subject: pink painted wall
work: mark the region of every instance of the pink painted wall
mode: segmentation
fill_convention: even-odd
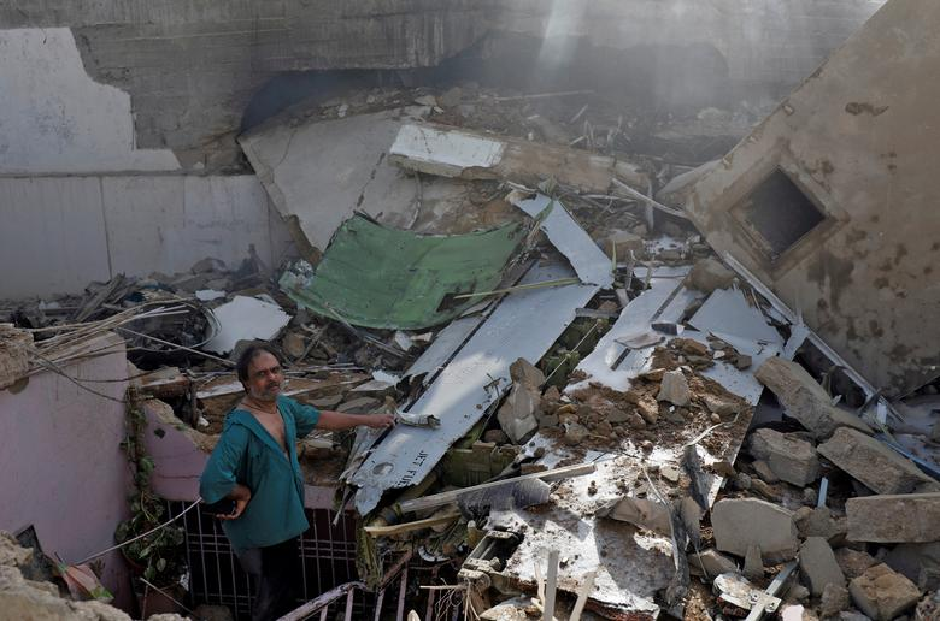
[[[43,549],[49,555],[56,551],[65,561],[76,562],[113,545],[113,534],[117,525],[127,514],[126,500],[130,479],[126,458],[120,445],[124,435],[124,410],[122,404],[110,401],[83,390],[62,376],[47,372],[32,377],[25,389],[15,394],[7,390],[0,391],[0,529],[15,533],[33,524]],[[119,379],[128,377],[126,354],[122,346],[117,346],[112,354],[83,360],[63,368],[72,377],[91,379]],[[129,576],[118,552],[112,552],[104,557],[103,584],[116,595],[115,604],[125,609],[132,607]],[[126,383],[83,383],[89,387],[115,398],[123,398]],[[107,335],[98,342],[102,345],[111,345],[120,340],[117,336]]]
[[[145,415],[148,422],[145,438],[146,449],[154,461],[154,472],[152,481],[155,492],[163,498],[176,501],[195,501],[199,496],[199,480],[209,455],[198,448],[187,434],[177,429],[173,421],[166,422],[161,419],[161,405],[164,412],[169,411],[168,407],[157,401],[151,401],[144,404]],[[334,509],[335,487],[322,487],[307,484],[305,488],[305,507],[313,509]],[[156,430],[162,428],[163,437],[157,436]]]

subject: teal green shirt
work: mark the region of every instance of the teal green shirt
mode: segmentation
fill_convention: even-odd
[[[294,445],[297,438],[303,438],[313,430],[319,418],[319,411],[285,396],[278,396],[276,403],[284,423],[287,454],[249,411],[234,408],[226,416],[222,435],[211,455],[200,480],[200,495],[207,503],[214,503],[227,497],[238,483],[248,487],[253,496],[239,519],[222,521],[223,529],[237,555],[248,549],[274,545],[299,535],[309,528],[304,508],[304,483]]]

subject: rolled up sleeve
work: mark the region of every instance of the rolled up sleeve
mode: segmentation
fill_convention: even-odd
[[[200,479],[200,495],[204,501],[211,504],[226,498],[232,491],[237,483],[237,474],[247,450],[249,429],[237,424],[233,424],[225,427],[222,435],[211,455]]]

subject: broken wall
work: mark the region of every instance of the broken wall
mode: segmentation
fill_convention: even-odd
[[[940,186],[934,172],[938,149],[936,106],[940,91],[936,78],[940,69],[940,4],[909,0],[891,0],[765,121],[693,187],[687,203],[693,219],[715,249],[735,257],[770,287],[846,360],[875,385],[893,394],[912,389],[933,378],[940,338],[938,256],[940,249],[940,215],[934,210],[940,199]]]
[[[30,377],[22,391],[11,387],[0,392],[0,529],[16,533],[32,525],[46,555],[57,553],[67,562],[77,563],[92,554],[112,547],[115,527],[128,513],[126,498],[130,490],[129,464],[121,446],[125,435],[123,404],[94,395],[56,373],[44,372]],[[126,353],[120,345],[116,351],[63,366],[62,370],[70,377],[94,380],[120,380],[128,377]],[[128,610],[131,601],[130,582],[121,554],[115,551],[103,556],[102,582],[115,596],[115,605]],[[110,397],[122,399],[126,382],[94,382],[88,386]],[[93,349],[113,345],[120,338],[111,334],[100,337]]]
[[[198,170],[206,157],[200,147],[237,130],[251,97],[273,78],[288,72],[369,69],[403,70],[434,66],[468,51],[468,68],[488,59],[494,70],[543,81],[565,74],[574,57],[581,56],[580,74],[594,86],[636,85],[643,72],[622,75],[633,59],[641,59],[651,84],[671,103],[700,102],[726,93],[727,83],[794,86],[871,14],[884,0],[556,0],[547,3],[541,0],[394,0],[347,3],[328,0],[207,1],[161,0],[114,0],[105,3],[86,0],[28,0],[0,7],[0,29],[72,29],[87,73],[96,81],[127,91],[133,104],[137,146],[150,149],[173,148],[184,168]],[[704,57],[708,57],[706,78],[723,81],[720,87],[701,84]]]

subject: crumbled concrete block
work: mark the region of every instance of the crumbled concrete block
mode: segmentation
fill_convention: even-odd
[[[716,290],[731,288],[737,275],[714,258],[705,258],[696,262],[686,280],[686,284],[689,288],[709,294]]]
[[[644,239],[640,236],[632,232],[624,230],[613,230],[603,244],[603,249],[605,253],[609,258],[613,258],[613,249],[616,248],[616,256],[619,263],[628,260],[631,250],[638,259],[643,254],[646,246]]]
[[[921,593],[911,581],[902,575],[893,571],[886,564],[880,564],[871,568],[862,575],[852,580],[849,589],[852,599],[861,611],[874,620],[890,620],[910,609],[921,599]]]
[[[914,621],[940,621],[940,591],[936,591],[927,596],[921,601],[917,605],[914,616]]]
[[[845,587],[846,583],[845,578],[826,539],[821,537],[811,537],[804,542],[800,549],[799,554],[800,569],[805,581],[814,595],[822,595],[827,585],[834,584],[840,587]]]
[[[536,416],[540,398],[538,391],[533,391],[524,385],[514,384],[496,415],[501,428],[513,443],[522,443],[538,429],[538,420]]]
[[[698,573],[704,572],[706,577],[714,577],[720,574],[733,573],[738,573],[739,569],[734,561],[728,557],[719,553],[714,550],[710,549],[697,553],[690,553],[687,558],[688,564],[691,571]]]
[[[850,498],[846,503],[849,540],[884,543],[924,543],[940,541],[940,493],[860,497]]]
[[[836,560],[847,579],[851,580],[858,577],[870,568],[876,565],[880,562],[867,552],[860,551],[847,548],[841,548],[835,551]]]
[[[664,373],[657,400],[661,402],[667,402],[683,408],[691,403],[691,393],[686,376],[679,370]]]
[[[870,428],[851,414],[834,406],[829,395],[803,367],[796,363],[779,357],[769,357],[755,373],[756,378],[776,395],[788,414],[793,417],[818,438],[828,438],[838,426],[844,425],[853,427],[864,432],[871,432]]]
[[[801,538],[822,537],[832,542],[837,539],[844,539],[847,527],[845,518],[838,518],[832,515],[831,511],[825,507],[815,509],[804,507],[796,510],[795,521]]]
[[[839,620],[845,622],[868,621],[872,619],[858,611],[853,609],[854,610],[849,610],[840,612],[839,616]]]
[[[727,552],[744,557],[749,547],[753,545],[759,546],[765,559],[771,561],[785,561],[795,557],[799,549],[799,540],[793,512],[776,505],[754,498],[723,499],[713,507],[711,519],[717,550]]]
[[[798,601],[804,600],[810,598],[811,594],[810,590],[804,586],[798,583],[796,583],[791,587],[787,593],[788,597]]]
[[[0,566],[0,621],[49,620],[82,620],[86,621],[107,620],[130,620],[129,616],[120,610],[99,601],[75,602],[60,597],[48,587],[25,579],[17,568],[10,566]]]
[[[576,423],[569,423],[565,425],[565,432],[561,440],[567,445],[578,445],[590,434],[588,428]]]
[[[766,428],[762,428],[755,431],[750,438],[749,452],[755,459],[765,461],[774,475],[787,482],[802,487],[814,482],[819,477],[819,467],[816,449],[805,440],[793,435],[779,432]]]
[[[781,606],[780,611],[781,620],[785,622],[799,622],[807,620],[806,615],[807,611],[803,605],[799,604],[785,604]]]
[[[625,497],[616,504],[607,515],[612,519],[627,522],[642,529],[668,536],[671,530],[670,519],[670,510],[666,504],[635,497]]]
[[[839,428],[828,441],[818,446],[817,451],[839,467],[877,493],[882,494],[899,494],[910,493],[923,484],[930,484],[933,480],[922,472],[910,461],[883,443],[849,428]]]
[[[851,603],[850,595],[844,583],[841,585],[835,583],[831,583],[826,585],[822,594],[819,610],[820,617],[824,619],[834,617],[838,615],[843,611],[848,609]]]
[[[766,461],[757,460],[753,462],[753,467],[755,472],[759,478],[768,483],[775,483],[781,480],[775,475]]]

